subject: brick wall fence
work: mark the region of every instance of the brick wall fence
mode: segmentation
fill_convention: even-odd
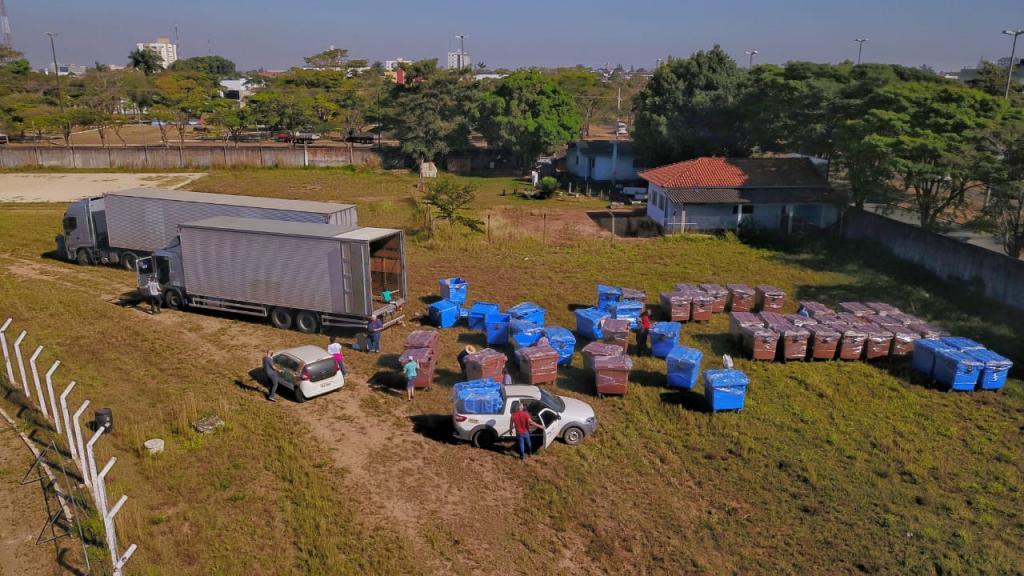
[[[0,147],[0,168],[12,168],[38,166],[72,168],[196,168],[219,167],[282,167],[363,165],[370,164],[379,166],[393,163],[394,159],[368,148],[354,148],[350,151],[348,147],[272,147],[252,146],[236,147],[229,146],[187,146],[182,148],[157,146],[112,147],[86,146],[65,147],[61,146]]]
[[[851,208],[845,214],[843,225],[843,238],[853,240],[870,240],[879,242],[888,248],[895,256],[922,266],[942,278],[967,283],[970,287],[979,289],[990,299],[1024,311],[1024,262],[993,251],[959,241],[875,214]]]

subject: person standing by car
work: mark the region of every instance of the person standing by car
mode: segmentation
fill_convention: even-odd
[[[381,335],[384,325],[379,315],[373,315],[370,320],[367,327],[368,341],[368,352],[379,353],[380,351],[380,341]]]
[[[161,311],[161,289],[160,285],[157,281],[155,276],[150,276],[144,288],[151,308],[150,313],[153,314],[159,314]]]
[[[342,375],[347,377],[347,371],[345,366],[345,362],[342,345],[338,343],[335,336],[331,336],[329,339],[329,344],[327,348],[328,353],[332,355],[335,360]]]
[[[415,359],[410,357],[403,366],[403,372],[406,379],[406,388],[408,400],[412,401],[414,397],[415,383],[418,373],[418,364]]]
[[[507,367],[503,368],[503,372],[502,385],[505,386],[510,386],[514,384],[513,379]]]
[[[515,429],[521,461],[524,461],[528,454],[532,454],[533,450],[530,434],[530,430],[535,428],[541,430],[545,429],[543,425],[535,421],[522,403],[517,401],[513,404],[512,424]]]
[[[642,356],[649,353],[647,346],[648,335],[651,328],[650,312],[645,308],[641,314],[638,324],[637,335],[637,355]]]
[[[267,350],[262,362],[263,369],[268,382],[269,390],[267,396],[267,400],[272,401],[276,401],[276,392],[280,382],[280,368],[274,361],[271,350]]]

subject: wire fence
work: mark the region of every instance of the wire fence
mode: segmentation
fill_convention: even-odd
[[[96,445],[109,428],[97,422],[91,435],[84,433],[81,422],[82,416],[90,406],[90,400],[86,399],[72,412],[69,399],[77,383],[71,380],[58,395],[54,389],[53,377],[61,365],[60,360],[54,360],[41,379],[38,362],[45,346],[38,345],[29,357],[27,371],[22,346],[28,334],[24,329],[13,341],[13,362],[8,340],[8,331],[14,321],[10,317],[0,327],[0,346],[2,350],[7,384],[16,391],[20,380],[22,394],[28,401],[24,407],[37,411],[56,433],[48,444],[40,449],[26,434],[20,434],[35,456],[35,460],[26,477],[38,468],[40,481],[45,475],[56,494],[60,508],[53,514],[48,513],[48,521],[44,529],[49,527],[54,536],[48,542],[59,537],[54,530],[60,521],[68,528],[67,533],[72,535],[76,526],[87,566],[88,556],[80,517],[87,503],[75,497],[75,491],[81,492],[90,500],[101,520],[106,547],[109,551],[113,576],[122,576],[125,565],[138,548],[134,542],[120,553],[115,519],[127,500],[127,495],[122,495],[111,505],[105,480],[118,460],[113,456],[99,468],[96,459]],[[81,485],[76,485],[67,470],[60,464],[65,484],[62,488],[47,456],[51,451],[55,457],[62,453],[69,455],[81,481]],[[17,430],[16,422],[4,412],[3,417]],[[14,365],[18,368],[19,379],[15,379]],[[36,543],[41,543],[42,533]]]

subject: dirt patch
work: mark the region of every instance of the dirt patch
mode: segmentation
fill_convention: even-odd
[[[87,197],[139,187],[157,187],[178,188],[206,174],[199,173],[139,174],[117,173],[21,173],[0,174],[0,202],[68,202]]]
[[[581,210],[548,210],[537,208],[503,207],[490,213],[492,232],[508,235],[526,234],[542,238],[548,243],[555,245],[569,245],[585,238],[608,237],[610,233],[603,230]]]

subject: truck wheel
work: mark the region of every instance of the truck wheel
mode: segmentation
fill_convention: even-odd
[[[482,429],[475,433],[472,440],[473,445],[478,448],[489,449],[493,447],[497,440],[495,432],[490,429]]]
[[[571,426],[564,431],[562,437],[563,441],[568,445],[577,445],[582,441],[585,435],[582,429],[575,426]]]
[[[310,334],[317,333],[319,326],[318,316],[313,312],[302,310],[297,313],[295,317],[295,326],[297,330],[303,333]]]
[[[131,271],[135,271],[138,257],[132,252],[125,252],[121,257],[121,264],[124,269]]]
[[[291,328],[293,321],[292,311],[286,308],[272,308],[270,315],[270,320],[273,326],[277,328],[286,330]]]
[[[181,293],[175,289],[170,289],[166,291],[164,298],[165,304],[168,309],[181,310],[184,308],[184,299]]]
[[[77,251],[76,256],[76,260],[78,264],[83,265],[93,265],[94,263],[92,258],[89,252],[86,249],[82,248]]]

